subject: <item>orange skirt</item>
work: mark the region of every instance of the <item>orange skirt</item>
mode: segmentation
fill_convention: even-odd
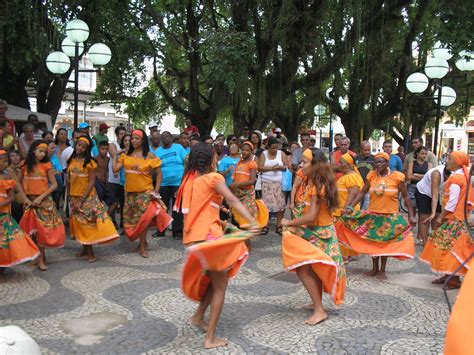
[[[474,245],[464,225],[464,221],[452,220],[447,220],[436,230],[431,235],[420,256],[420,260],[430,265],[433,272],[444,274],[449,274],[454,273],[471,254],[474,250]],[[456,272],[457,276],[465,275],[468,269],[466,265]]]
[[[36,241],[39,246],[50,248],[58,248],[64,246],[66,234],[64,225],[60,216],[57,210],[54,202],[50,196],[47,196],[39,206],[27,208],[19,224],[22,229],[29,235],[36,235]]]
[[[18,225],[9,213],[0,213],[0,267],[9,267],[32,260],[38,257],[40,253],[37,247],[31,239]]]
[[[315,245],[318,241],[327,246],[327,251],[339,253],[339,250],[336,238],[320,239],[314,243],[307,240],[286,230],[283,232],[282,247],[282,257],[285,270],[295,272],[297,268],[306,265],[311,265],[312,270],[322,282],[324,292],[330,294],[332,299],[335,304],[342,304],[344,299],[346,284],[345,270],[343,265],[341,256],[339,254],[339,261],[334,259],[327,254],[320,248]]]
[[[200,302],[209,286],[211,281],[206,271],[212,271],[227,272],[228,278],[230,279],[236,276],[247,259],[249,254],[245,241],[250,238],[251,234],[234,228],[235,233],[226,235],[220,239],[207,241],[187,247],[186,255],[182,272],[181,285],[184,295],[188,298],[194,301]]]
[[[150,191],[144,191],[146,192],[131,193],[127,192],[126,194],[124,208],[124,220],[123,222],[124,232],[128,239],[132,241],[137,239],[140,235],[150,227],[157,227],[160,232],[164,231],[171,223],[173,219],[166,213],[166,207],[154,199],[152,199]]]
[[[448,324],[446,333],[444,354],[448,355],[467,354],[473,354],[474,351],[471,339],[472,331],[474,328],[474,308],[472,305],[474,301],[474,273],[471,269],[467,274],[462,285],[451,314]],[[472,268],[474,265],[474,259],[471,259],[469,264]]]
[[[365,254],[373,256],[390,256],[401,260],[414,258],[415,253],[415,246],[412,232],[407,230],[404,234],[403,239],[385,242],[373,241],[365,238],[348,228],[339,220],[335,225],[339,242],[343,247],[360,254]]]

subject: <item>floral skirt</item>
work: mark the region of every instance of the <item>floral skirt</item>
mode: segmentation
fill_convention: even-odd
[[[39,256],[40,252],[32,240],[18,225],[9,213],[0,213],[0,267],[8,267],[32,260]]]
[[[83,245],[94,245],[94,244],[110,242],[119,238],[117,231],[106,211],[105,206],[100,202],[96,193],[91,193],[83,203],[81,208],[77,210],[72,209],[70,223],[70,234],[74,237],[76,241]],[[79,197],[71,196],[70,199],[72,207]]]
[[[35,207],[31,206],[25,210],[24,214],[19,224],[22,229],[28,234],[31,235],[36,234],[36,242],[41,246],[51,248],[64,247],[66,233],[64,225],[53,200],[51,196],[46,196],[40,205]]]
[[[250,232],[244,231],[230,225],[224,231],[224,235],[219,239],[214,239],[191,245],[186,250],[186,255],[182,271],[181,286],[183,292],[186,297],[194,301],[200,302],[211,282],[211,281],[206,271],[213,271],[226,272],[229,279],[235,277],[247,259],[249,254],[245,241],[249,239],[252,235]]]
[[[285,210],[286,206],[285,196],[282,190],[281,182],[262,182],[262,199],[270,212],[280,212]]]
[[[474,244],[470,237],[463,221],[457,220],[445,220],[439,228],[433,231],[423,251],[420,255],[420,260],[430,265],[433,271],[438,273],[447,274],[455,272],[461,265],[474,251]],[[465,275],[468,269],[467,265],[456,272],[456,275]]]
[[[346,275],[335,229],[333,225],[327,226],[315,226],[303,228],[285,228],[283,233],[282,248],[282,254],[283,264],[286,271],[293,271],[305,265],[311,265],[312,270],[318,277],[322,281],[324,292],[329,293],[334,303],[339,304],[343,303],[346,285]]]
[[[296,201],[295,200],[294,205],[291,211],[292,215],[292,219],[297,219],[302,217],[304,213],[304,208],[305,210],[306,205],[305,201]]]
[[[341,216],[335,225],[339,242],[345,247],[357,253],[375,256],[391,256],[402,260],[414,258],[415,253],[415,248],[413,236],[411,229],[408,223],[401,214],[396,213],[392,214],[380,214],[367,211],[358,211],[350,215]]]
[[[238,197],[241,203],[247,208],[251,215],[256,217],[257,222],[261,228],[265,227],[268,223],[269,216],[268,209],[265,204],[262,200],[256,200],[255,193],[255,189],[248,189],[238,188],[234,190],[234,194]],[[236,211],[232,209],[233,216],[235,220],[239,225],[243,225],[249,222]]]
[[[136,240],[145,231],[150,227],[157,227],[159,231],[163,231],[172,223],[172,218],[167,214],[165,205],[152,198],[151,191],[145,191],[143,192],[126,192],[124,205],[123,220],[124,231],[127,237],[131,240]]]

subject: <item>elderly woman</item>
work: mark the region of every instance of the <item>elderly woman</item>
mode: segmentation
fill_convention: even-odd
[[[400,259],[414,258],[415,247],[410,225],[399,212],[398,194],[401,193],[408,207],[410,222],[415,224],[415,218],[406,188],[404,174],[389,169],[389,155],[385,153],[380,153],[375,156],[375,169],[367,175],[367,180],[362,190],[352,202],[346,206],[345,210],[347,214],[340,217],[341,224],[337,227],[339,241],[347,247],[360,254],[367,254],[373,256],[373,269],[365,275],[374,276],[378,275],[381,280],[386,279],[385,270],[388,256]],[[353,214],[349,214],[362,199],[366,193],[370,193],[370,202],[368,211],[358,211]],[[379,268],[379,258],[381,263]]]
[[[420,259],[430,265],[433,271],[446,275],[432,282],[435,284],[443,284],[449,274],[456,272],[456,276],[446,285],[446,289],[454,289],[459,288],[461,283],[458,276],[467,274],[467,266],[458,269],[464,261],[474,252],[474,245],[471,240],[464,224],[464,212],[466,195],[466,191],[469,181],[469,174],[468,170],[469,158],[467,154],[463,152],[453,152],[447,156],[446,169],[452,172],[444,185],[443,206],[443,212],[439,215],[435,221],[434,230],[420,256]],[[474,197],[472,193],[468,197],[468,206],[474,204]]]

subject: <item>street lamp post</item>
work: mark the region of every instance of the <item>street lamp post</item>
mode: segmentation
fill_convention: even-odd
[[[64,75],[70,68],[70,61],[69,57],[73,58],[74,70],[74,130],[78,125],[78,120],[79,72],[97,72],[101,69],[79,69],[79,58],[85,50],[84,42],[89,38],[89,27],[83,20],[76,19],[67,23],[65,31],[67,36],[62,42],[61,47],[63,51],[56,51],[49,54],[46,60],[47,67],[50,72],[57,75]],[[100,66],[108,64],[112,56],[110,48],[104,44],[97,43],[90,46],[88,53],[90,59],[93,65]]]
[[[314,108],[314,112],[317,118],[319,124],[319,122],[321,117],[322,117],[326,114],[326,110],[325,106],[317,104]],[[319,127],[320,137],[320,149],[324,148],[323,147],[322,133],[322,129],[323,128]]]
[[[439,126],[441,115],[441,108],[450,106],[456,101],[456,94],[455,90],[447,86],[443,86],[443,79],[450,71],[448,60],[453,57],[449,49],[444,48],[440,42],[436,42],[433,51],[433,57],[428,59],[424,68],[425,74],[419,72],[410,74],[406,81],[406,88],[412,93],[418,94],[424,92],[429,86],[429,78],[434,80],[434,85],[435,89],[433,97],[424,97],[426,98],[433,99],[437,106],[435,124],[435,130],[433,146],[433,151],[437,156],[438,146]],[[456,66],[463,71],[469,71],[474,69],[474,58],[473,54],[464,51],[460,53],[461,59],[456,62]]]

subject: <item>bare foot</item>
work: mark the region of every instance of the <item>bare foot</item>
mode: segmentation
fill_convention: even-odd
[[[44,262],[40,261],[38,263],[38,268],[40,271],[44,271],[48,270],[48,268],[46,264]]]
[[[205,339],[204,345],[205,349],[211,349],[224,346],[227,346],[229,340],[216,337],[212,339]]]
[[[146,250],[140,250],[139,253],[143,258],[148,258],[148,254]]]
[[[188,322],[192,325],[199,328],[201,330],[205,332],[207,332],[208,327],[208,323],[203,319],[199,319],[194,317],[191,317]]]
[[[76,257],[81,257],[79,258],[85,257],[87,253],[86,252],[83,248],[81,251],[76,253]]]
[[[38,262],[39,258],[38,258],[34,260],[28,265],[32,267],[36,267],[38,266]]]
[[[370,277],[378,275],[378,270],[372,270],[363,274],[365,275],[363,276],[368,276]]]
[[[310,310],[314,311],[314,304],[311,303],[311,304],[304,305],[302,308],[306,310]]]
[[[380,281],[384,281],[388,279],[387,278],[385,272],[380,272],[378,277]]]
[[[95,256],[90,256],[88,259],[88,263],[95,263],[97,259]]]
[[[328,316],[326,312],[324,311],[315,311],[312,316],[308,318],[305,322],[306,324],[311,325],[316,325],[328,319]]]

